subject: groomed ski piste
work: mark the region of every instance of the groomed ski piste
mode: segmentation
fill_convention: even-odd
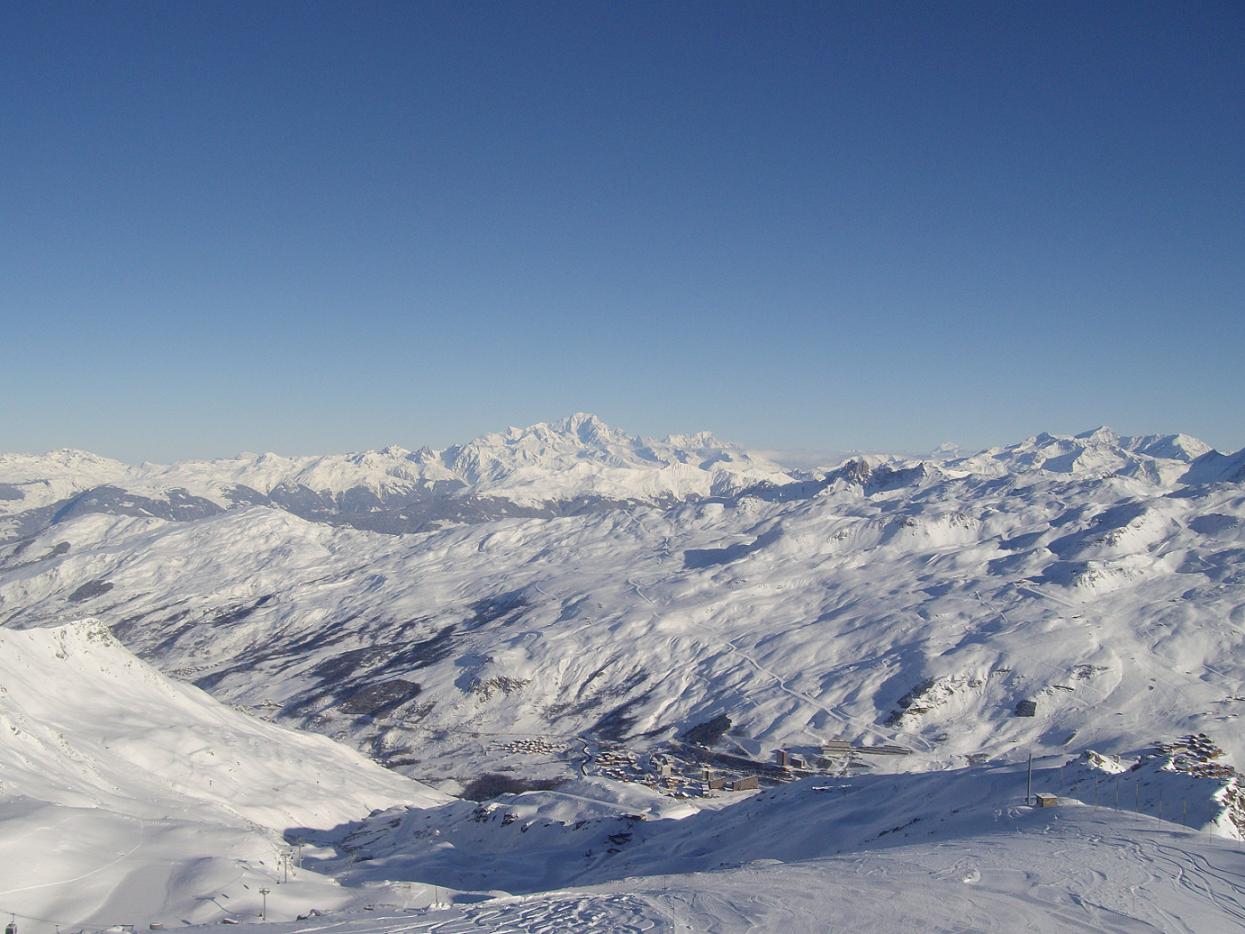
[[[979,454],[922,460],[862,456],[832,469],[799,475],[705,435],[646,442],[582,415],[433,452],[384,451],[330,458],[251,458],[137,469],[74,452],[0,457],[0,921],[12,913],[20,932],[220,926],[310,931],[810,930],[1245,930],[1240,710],[1245,701],[1245,461],[1183,436],[1045,435]],[[512,794],[465,792],[485,773],[533,789]]]

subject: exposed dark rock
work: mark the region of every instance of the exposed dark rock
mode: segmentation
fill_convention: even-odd
[[[234,608],[207,621],[207,625],[218,626],[227,626],[240,622],[250,616],[255,612],[275,599],[275,594],[268,594],[251,603]]]
[[[964,687],[978,687],[982,684],[980,680],[961,677],[948,677],[940,679],[928,678],[921,681],[897,701],[897,709],[893,711],[883,723],[888,726],[897,726],[930,712],[946,695]]]
[[[422,689],[417,683],[402,679],[393,679],[366,686],[350,694],[337,708],[344,713],[377,717],[383,716],[417,697]]]
[[[78,516],[97,513],[141,517],[152,517],[175,521],[189,521],[219,514],[224,509],[212,501],[192,495],[183,489],[172,489],[165,492],[165,499],[155,499],[135,494],[114,486],[101,486],[84,492],[57,504],[51,518],[51,524],[63,522]]]
[[[725,715],[719,715],[714,718],[691,728],[682,734],[682,738],[689,742],[704,746],[712,746],[728,732],[732,725],[731,719]]]
[[[113,589],[113,583],[103,580],[93,580],[82,585],[69,594],[67,599],[75,604],[106,593]]]
[[[512,591],[475,602],[470,606],[471,616],[465,623],[470,629],[477,629],[494,622],[502,620],[526,606],[526,601],[521,591]]]
[[[483,680],[472,678],[464,685],[465,692],[475,694],[485,700],[489,699],[497,692],[507,695],[519,690],[530,683],[530,679],[520,679],[502,675]]]
[[[629,734],[636,719],[630,712],[647,700],[650,692],[630,700],[610,711],[593,725],[589,730],[602,739],[608,741],[620,741]]]
[[[541,779],[522,779],[496,773],[485,773],[470,783],[461,794],[466,800],[485,801],[503,794],[516,794],[528,791],[553,790],[565,781],[559,778]]]

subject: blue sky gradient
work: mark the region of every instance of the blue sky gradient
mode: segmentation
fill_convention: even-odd
[[[642,434],[705,429],[762,448],[925,450],[945,440],[976,447],[1106,423],[1123,432],[1188,431],[1225,450],[1245,446],[1245,7],[1238,3],[568,3],[6,3],[0,18],[0,450],[77,446],[132,460],[230,454],[243,449],[303,453],[446,442],[585,409]]]

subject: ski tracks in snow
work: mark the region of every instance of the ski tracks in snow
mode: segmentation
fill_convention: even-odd
[[[874,726],[826,705],[810,695],[789,686],[784,678],[759,662],[755,658],[738,647],[733,640],[724,641],[709,639],[711,643],[746,661],[758,671],[773,680],[779,689],[800,703],[821,711],[843,726],[862,730],[889,743],[895,741],[896,737]],[[658,616],[659,604],[647,595],[632,576],[624,579],[628,586],[655,611],[654,617]],[[905,736],[904,739],[918,745],[926,752],[933,752],[933,746],[919,736]],[[708,684],[709,680],[698,674]]]
[[[809,695],[790,687],[784,679],[775,672],[759,662],[752,656],[742,651],[732,640],[720,644],[725,648],[749,663],[759,672],[771,678],[782,691],[798,701],[816,708],[824,712],[833,719],[847,727],[854,727],[862,729],[875,736],[890,742],[896,738],[871,725],[861,722],[826,705]],[[933,752],[932,746],[919,736],[903,737],[917,742],[927,752]]]
[[[475,907],[442,911],[416,921],[409,917],[379,917],[364,925],[349,923],[296,929],[290,934],[319,934],[340,927],[352,934],[478,934],[483,931],[523,932],[527,934],[560,934],[567,931],[597,931],[626,934],[675,929],[675,923],[648,898],[630,894],[575,894],[570,893],[498,899]]]
[[[119,815],[129,820],[136,821],[139,825],[139,834],[138,841],[128,850],[111,860],[85,873],[71,878],[48,882],[29,885],[0,892],[0,897],[6,897],[13,894],[71,884],[79,882],[96,875],[120,863],[136,852],[143,845],[145,838],[145,822],[140,818],[129,817],[125,815]]]

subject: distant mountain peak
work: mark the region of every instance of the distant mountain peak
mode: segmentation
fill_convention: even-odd
[[[1104,425],[1084,431],[1074,436],[1078,440],[1083,440],[1098,444],[1115,444],[1119,442],[1119,438],[1112,429]]]
[[[710,448],[721,449],[736,449],[737,445],[730,442],[725,442],[719,439],[711,431],[702,431],[690,434],[674,434],[666,436],[664,443],[674,446],[698,449]]]
[[[572,433],[585,440],[601,435],[607,435],[614,434],[614,430],[606,423],[594,414],[582,412],[578,412],[571,415],[555,421],[552,425],[554,429],[564,433]]]
[[[945,441],[930,451],[928,457],[933,460],[946,460],[958,457],[963,453],[961,446],[955,442]]]
[[[1224,454],[1211,448],[1191,462],[1187,472],[1180,478],[1185,484],[1238,483],[1245,481],[1245,449],[1229,454]]]
[[[52,520],[34,510],[56,506],[48,515],[74,515],[89,512],[183,519],[235,508],[272,507],[315,519],[328,517],[369,529],[416,531],[443,522],[470,522],[482,516],[558,514],[560,509],[596,509],[619,503],[669,504],[707,497],[728,497],[750,488],[777,488],[811,479],[810,475],[703,431],[657,438],[629,434],[582,410],[561,418],[487,434],[437,451],[426,447],[413,452],[397,444],[362,452],[288,457],[269,452],[218,459],[131,466],[71,448],[40,455],[0,454],[0,514],[18,531]],[[911,458],[872,457],[821,476],[873,492],[929,482],[936,473],[959,477],[1014,477],[1020,484],[1060,477],[1070,480],[1128,478],[1173,489],[1176,484],[1235,482],[1243,475],[1235,456],[1213,455],[1206,444],[1185,434],[1122,436],[1103,426],[1073,435],[1039,434],[1010,445],[966,455],[943,445],[919,471]]]

